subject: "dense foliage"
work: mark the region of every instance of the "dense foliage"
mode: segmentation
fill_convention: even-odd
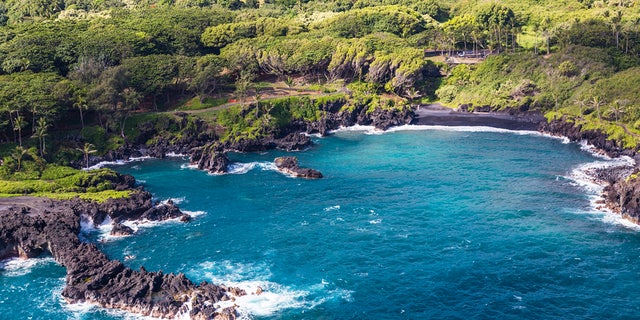
[[[488,106],[492,108],[548,111],[599,127],[622,126],[617,134],[634,136],[640,125],[638,86],[640,43],[640,7],[636,1],[608,0],[517,1],[435,0],[310,0],[300,1],[286,0],[246,1],[228,0],[9,0],[0,2],[0,155],[8,157],[18,149],[27,150],[46,163],[85,163],[87,142],[98,155],[137,138],[135,129],[151,111],[216,109],[204,114],[224,129],[220,136],[256,136],[257,124],[237,115],[243,101],[258,101],[265,92],[263,83],[284,83],[290,89],[310,90],[314,86],[339,87],[350,96],[345,98],[372,106],[406,105],[408,101],[440,101],[452,105]],[[312,100],[299,98],[259,104],[256,111],[267,125],[301,117],[312,119],[319,116],[318,109],[309,108]],[[335,90],[314,90],[319,97]],[[168,131],[180,135],[184,127]],[[14,162],[7,160],[3,168]]]

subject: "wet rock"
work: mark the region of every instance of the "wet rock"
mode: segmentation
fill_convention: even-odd
[[[204,147],[198,148],[192,152],[191,157],[191,163],[197,165],[198,168],[202,170],[206,170],[212,173],[220,174],[227,172],[227,168],[230,162],[228,158],[224,152],[219,149],[221,148],[214,144],[211,144]]]
[[[279,171],[291,175],[295,177],[307,178],[312,179],[318,179],[323,177],[322,173],[316,170],[308,168],[300,168],[298,165],[298,161],[296,157],[279,157],[274,160],[275,164]]]
[[[112,230],[110,231],[110,235],[115,236],[128,236],[133,234],[134,230],[131,228],[127,226],[120,223],[116,223],[115,225],[114,223]]]
[[[169,200],[164,203],[150,208],[143,213],[138,219],[144,219],[152,221],[160,221],[179,218],[188,220],[191,218],[186,214],[185,214],[176,206],[172,200]]]
[[[93,244],[81,242],[77,236],[80,231],[80,217],[89,205],[79,206],[76,200],[68,201],[36,200],[38,204],[34,208],[47,208],[48,214],[43,210],[23,210],[19,207],[13,207],[0,211],[0,258],[20,256],[29,258],[45,252],[50,252],[56,261],[67,269],[66,284],[61,295],[71,303],[84,302],[96,304],[103,307],[120,309],[146,316],[162,318],[175,318],[181,314],[190,316],[194,319],[235,319],[236,315],[235,309],[217,310],[213,305],[227,295],[236,296],[246,294],[243,290],[236,288],[224,288],[204,282],[199,285],[193,283],[182,274],[166,274],[161,271],[149,272],[142,267],[138,270],[133,270],[124,266],[121,262],[110,259]],[[130,206],[122,204],[122,208],[134,207],[140,199],[135,198]],[[97,203],[92,203],[95,212],[102,210]],[[191,312],[184,304],[191,300]],[[115,211],[121,217],[128,214]],[[197,295],[198,299],[191,299]]]

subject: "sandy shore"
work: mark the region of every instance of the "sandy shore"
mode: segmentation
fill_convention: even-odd
[[[417,120],[414,124],[421,125],[463,126],[484,126],[514,130],[538,130],[540,122],[544,120],[543,115],[512,115],[508,113],[463,112],[456,111],[438,104],[432,104],[430,105],[421,106],[414,112],[417,116]]]

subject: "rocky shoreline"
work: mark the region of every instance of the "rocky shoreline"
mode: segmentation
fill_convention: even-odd
[[[237,315],[235,307],[231,301],[236,297],[247,294],[242,289],[214,285],[206,282],[195,284],[181,274],[166,274],[161,271],[151,272],[144,269],[132,270],[119,261],[110,259],[93,244],[79,240],[81,218],[99,224],[109,217],[118,226],[121,222],[146,220],[157,221],[172,219],[189,220],[189,216],[180,211],[173,203],[153,204],[149,193],[142,190],[135,190],[131,197],[123,199],[110,199],[103,203],[92,202],[76,199],[65,201],[25,197],[0,199],[0,260],[14,257],[33,258],[48,253],[67,270],[65,287],[61,295],[70,303],[91,303],[107,308],[119,309],[146,316],[161,318],[174,318],[180,315],[187,315],[192,319],[235,319]],[[130,175],[127,180],[132,181]]]
[[[209,172],[219,174],[226,173],[230,161],[227,156],[227,152],[252,152],[279,149],[287,151],[299,151],[310,147],[312,143],[309,134],[327,135],[331,130],[356,125],[369,125],[381,130],[396,126],[409,124],[422,125],[459,126],[483,126],[515,130],[524,130],[539,131],[549,135],[565,137],[574,142],[585,141],[601,153],[613,158],[621,156],[630,156],[640,164],[640,158],[635,150],[625,149],[614,141],[607,139],[607,135],[599,131],[591,130],[582,130],[571,122],[559,119],[548,122],[543,115],[534,111],[524,111],[498,112],[488,107],[473,108],[474,112],[470,112],[470,106],[464,105],[455,110],[437,104],[401,109],[376,109],[372,111],[365,108],[343,108],[345,101],[333,101],[321,107],[325,114],[320,120],[311,122],[295,120],[282,130],[269,132],[266,136],[258,139],[242,139],[220,142],[205,122],[201,120],[196,123],[197,127],[193,134],[183,136],[178,140],[172,140],[164,136],[159,136],[151,124],[142,125],[138,140],[110,153],[104,158],[93,158],[92,163],[145,156],[163,158],[169,153],[189,155],[191,164]],[[609,174],[612,178],[602,180],[595,176],[593,180],[606,185],[603,196],[607,207],[628,219],[640,224],[640,192],[640,180],[627,178],[630,172],[636,173],[640,168],[636,167],[622,170],[614,168],[604,169],[608,172],[625,172],[625,174]],[[186,114],[179,113],[182,122],[186,124]],[[152,144],[146,143],[151,137],[155,137]],[[256,106],[248,105],[248,110]]]
[[[233,319],[237,316],[234,306],[223,308],[218,303],[246,294],[242,289],[218,286],[204,282],[197,286],[182,275],[128,269],[120,261],[110,260],[95,245],[81,242],[78,237],[81,218],[90,219],[96,226],[109,218],[114,222],[113,235],[129,235],[134,231],[123,225],[123,221],[179,219],[186,222],[191,218],[182,212],[171,202],[161,205],[154,205],[148,192],[136,190],[129,199],[111,199],[102,204],[80,200],[60,201],[30,198],[0,199],[0,259],[15,257],[31,258],[49,251],[56,261],[67,268],[66,286],[62,294],[69,302],[88,302],[109,308],[115,308],[160,318],[171,318],[186,313],[193,319]],[[410,110],[341,110],[342,105],[335,103],[323,107],[327,114],[320,120],[312,122],[294,121],[284,130],[270,133],[265,137],[255,140],[242,139],[223,142],[217,141],[204,121],[199,121],[193,134],[173,140],[154,131],[153,126],[141,126],[141,138],[101,158],[93,157],[94,162],[144,156],[163,158],[170,153],[189,155],[192,164],[203,170],[216,173],[225,173],[230,162],[226,155],[228,151],[251,152],[277,148],[289,151],[303,150],[312,144],[309,134],[325,135],[341,126],[372,125],[382,130],[395,126],[409,124],[455,126],[487,126],[515,130],[537,130],[547,134],[565,137],[574,142],[585,141],[610,157],[628,156],[640,163],[636,150],[624,149],[600,131],[585,131],[562,119],[547,122],[539,113],[474,113],[444,109],[437,105]],[[603,195],[607,207],[640,225],[640,170],[636,165],[605,168],[592,171],[594,181],[606,184]],[[274,160],[279,170],[296,177],[321,178],[322,174],[316,170],[299,167],[295,157],[282,157]],[[135,179],[131,176],[121,175],[123,188],[134,188]],[[155,143],[146,143],[153,138]]]

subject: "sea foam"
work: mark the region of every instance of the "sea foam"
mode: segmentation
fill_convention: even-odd
[[[220,309],[235,305],[241,319],[252,319],[256,317],[268,317],[287,309],[312,309],[330,299],[350,299],[352,293],[346,290],[331,288],[324,282],[304,288],[295,288],[274,282],[270,280],[273,276],[268,265],[262,264],[250,264],[234,263],[230,261],[212,262],[208,261],[199,264],[198,268],[188,271],[187,275],[194,278],[203,278],[215,284],[231,287],[237,287],[246,291],[247,295],[239,297],[234,297],[235,301],[220,302],[215,305]]]
[[[31,258],[27,259],[19,258],[12,258],[0,261],[0,275],[8,277],[16,277],[25,275],[31,272],[35,268],[39,266],[55,263],[55,260],[51,257],[44,258]]]
[[[581,148],[586,151],[590,152],[600,159],[596,161],[582,164],[574,168],[568,175],[563,177],[585,191],[589,195],[590,209],[586,212],[581,212],[593,215],[603,222],[609,224],[623,226],[631,229],[640,230],[640,226],[624,218],[618,213],[614,212],[602,204],[602,193],[607,182],[598,180],[595,174],[595,170],[619,167],[631,167],[635,165],[635,160],[627,156],[615,158],[611,158],[605,155],[599,154],[595,148],[585,143],[581,143]]]
[[[106,166],[123,165],[133,162],[142,161],[144,161],[149,159],[153,159],[153,157],[148,156],[145,156],[141,157],[134,157],[130,158],[127,160],[105,161],[100,162],[94,165],[87,168],[82,169],[85,170],[91,170],[98,169],[102,168]]]

